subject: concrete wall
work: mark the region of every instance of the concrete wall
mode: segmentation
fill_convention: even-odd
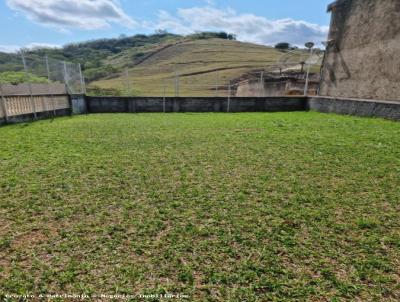
[[[287,85],[286,81],[268,82],[261,83],[260,81],[256,81],[252,82],[246,82],[239,84],[236,94],[237,97],[257,97],[264,96],[262,97],[273,96],[284,96],[286,91],[286,87]]]
[[[304,91],[305,81],[303,80],[293,81],[295,80],[285,80],[281,81],[274,81],[261,83],[260,81],[250,81],[239,84],[236,94],[237,97],[275,97],[291,95],[303,95]],[[317,90],[320,83],[315,81],[310,81],[309,84],[308,95],[316,95]]]
[[[396,120],[400,120],[400,103],[393,101],[380,101],[372,100],[350,99],[341,98],[319,97],[310,97],[307,102],[309,110],[325,113],[333,113],[345,115],[351,115],[365,117],[375,117]]]
[[[322,71],[322,80],[320,88],[320,95],[325,96],[353,98],[395,100],[400,102],[400,0],[338,0],[328,7],[332,15],[331,26],[329,36],[329,43]]]
[[[83,114],[87,113],[86,95],[70,95],[70,99],[72,110],[72,114]]]
[[[303,95],[304,93],[305,81],[296,82],[290,81],[289,81],[286,88],[286,95]],[[316,95],[319,86],[319,82],[314,81],[310,81],[308,87],[308,95]]]
[[[291,111],[304,111],[306,108],[306,97],[278,97],[246,98],[232,97],[229,102],[227,97],[203,97],[188,97],[166,98],[164,103],[163,97],[87,97],[87,109],[89,113],[103,113],[108,112],[112,113],[123,112],[181,112],[264,112]]]
[[[69,109],[57,109],[55,112],[55,117],[53,111],[38,112],[37,115],[37,119],[44,119],[58,117],[64,116],[71,115],[71,110]],[[28,114],[23,114],[21,115],[8,117],[8,119],[7,123],[11,124],[25,122],[30,122],[34,120],[34,115],[35,114],[32,113]],[[5,124],[6,124],[6,122],[5,118],[0,118],[0,125]]]
[[[268,112],[291,111],[304,111],[311,110],[319,112],[371,117],[377,117],[395,120],[400,120],[400,103],[391,101],[366,100],[342,98],[320,97],[265,97],[241,98],[235,97],[230,99],[230,112]],[[166,98],[164,107],[163,98],[139,97],[132,98],[128,97],[87,97],[87,108],[89,113],[148,112],[163,112],[165,107],[165,112],[227,112],[228,101],[227,98]]]
[[[326,113],[331,113],[369,117],[377,117],[395,120],[400,120],[400,102],[389,101],[367,100],[342,98],[322,97],[273,97],[251,98],[231,98],[229,105],[230,112],[269,112],[292,111],[305,111],[309,110]],[[86,97],[86,108],[81,102],[85,100],[81,97],[76,101],[81,109],[87,109],[80,112],[83,113],[116,113],[129,112],[133,113],[140,112],[163,112],[165,107],[165,112],[228,112],[228,102],[227,98],[165,98],[165,104],[163,98],[129,97]],[[10,118],[10,123],[33,121],[33,114],[27,114]],[[38,118],[45,118],[54,117],[51,111],[38,113]],[[57,110],[56,115],[61,116],[71,114],[71,109],[66,109],[62,110]],[[0,118],[0,124],[5,122],[4,118]]]

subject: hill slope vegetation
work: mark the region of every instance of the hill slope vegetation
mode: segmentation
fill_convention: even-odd
[[[230,40],[215,39],[175,40],[169,44],[162,44],[154,48],[146,46],[147,53],[142,52],[137,48],[127,50],[108,58],[105,64],[124,70],[118,74],[92,82],[89,86],[110,89],[116,89],[122,92],[123,94],[153,96],[164,94],[164,88],[166,96],[175,95],[177,89],[180,95],[198,95],[211,96],[216,95],[223,96],[227,95],[228,85],[244,75],[256,71],[266,70],[277,71],[276,61],[282,56],[282,51],[270,47]],[[138,53],[142,55],[138,60]],[[179,76],[179,83],[176,82]]]
[[[122,36],[115,39],[105,39],[72,44],[67,45],[59,49],[44,49],[24,50],[28,62],[31,69],[31,73],[42,77],[46,75],[44,56],[60,60],[81,63],[90,94],[133,95],[155,96],[160,95],[175,95],[179,90],[179,95],[202,95],[206,96],[219,95],[227,96],[228,84],[239,79],[244,75],[263,70],[272,71],[278,70],[275,64],[286,50],[280,50],[270,47],[236,41],[234,36],[226,33],[200,33],[187,36],[181,36],[162,32],[152,35],[138,35],[131,37]],[[23,68],[19,54],[10,54],[0,53],[0,77],[4,79],[10,78],[10,72],[22,72]],[[303,50],[298,50],[299,55],[304,54]],[[7,76],[1,77],[3,72],[7,72]]]

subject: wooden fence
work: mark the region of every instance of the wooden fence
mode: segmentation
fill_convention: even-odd
[[[3,95],[0,100],[0,118],[8,120],[8,118],[17,116],[33,114],[35,116],[40,113],[48,112],[51,113],[56,114],[57,110],[70,109],[69,95],[32,95],[34,96],[26,95]]]

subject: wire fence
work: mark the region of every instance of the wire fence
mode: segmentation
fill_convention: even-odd
[[[36,118],[40,115],[56,115],[59,110],[70,109],[69,95],[74,94],[82,94],[86,92],[84,79],[82,73],[80,64],[63,61],[47,57],[46,55],[40,56],[34,53],[25,53],[20,51],[20,65],[14,66],[14,69],[7,72],[3,72],[0,77],[0,118],[7,121],[11,118],[19,116],[32,116]]]
[[[6,95],[20,95],[59,94],[65,93],[72,94],[81,94],[85,93],[85,83],[80,64],[50,58],[45,55],[40,56],[36,53],[25,53],[20,50],[20,64],[14,65],[12,70],[5,70],[0,77],[0,84],[2,87],[2,93]]]
[[[316,94],[318,84],[321,65],[324,53],[320,50],[308,51],[296,49],[282,52],[280,56],[272,57],[269,62],[255,61],[249,61],[241,62],[235,59],[222,61],[216,61],[211,64],[195,60],[189,64],[180,62],[172,62],[160,60],[140,63],[132,66],[121,66],[119,72],[110,75],[98,81],[94,81],[88,84],[88,95],[124,96],[185,97],[208,97],[247,96],[251,97]]]
[[[206,69],[193,72],[186,69],[179,70],[179,67],[171,67],[163,69],[146,66],[138,68],[125,68],[120,74],[105,80],[101,81],[102,88],[96,87],[97,83],[88,84],[88,95],[131,96],[168,97],[210,97],[245,96],[254,97],[292,95],[315,94],[317,89],[321,63],[313,61],[310,65],[305,62],[285,62],[281,64],[274,63],[244,68],[240,66],[228,68],[220,67],[213,69]]]
[[[20,66],[19,71],[21,78],[18,85],[11,80],[6,81],[0,76],[0,93],[4,95],[41,95],[78,94],[124,96],[159,96],[168,97],[191,96],[208,97],[249,96],[253,97],[308,94],[316,93],[321,63],[321,53],[309,53],[302,50],[284,52],[277,60],[258,65],[249,62],[229,64],[221,63],[212,67],[204,65],[190,66],[184,66],[179,63],[157,64],[162,66],[154,67],[150,64],[141,64],[131,67],[123,67],[119,73],[107,75],[99,81],[89,84],[87,89],[80,64],[55,59],[33,52],[20,52]]]

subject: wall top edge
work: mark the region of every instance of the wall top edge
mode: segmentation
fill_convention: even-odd
[[[335,1],[329,5],[328,6],[327,11],[330,12],[331,12],[337,7],[344,4],[344,3],[350,1],[348,0],[337,0]]]

